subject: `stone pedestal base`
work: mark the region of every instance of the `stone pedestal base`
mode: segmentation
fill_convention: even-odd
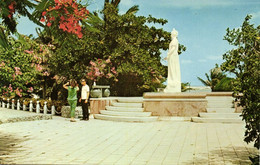
[[[107,105],[108,106],[109,106],[111,101],[113,100],[110,98],[91,98],[90,101],[90,113],[93,114],[100,114],[100,110],[105,110]]]
[[[154,116],[175,116],[188,117],[197,116],[201,112],[206,112],[207,102],[206,98],[206,94],[202,94],[192,93],[194,94],[186,93],[144,93],[144,111],[148,112],[152,112],[153,117]]]
[[[71,117],[70,114],[70,106],[63,106],[61,110],[61,116],[66,118],[70,118]],[[75,118],[79,118],[79,116],[82,116],[82,108],[83,107],[79,106],[77,108],[76,106],[75,113]]]

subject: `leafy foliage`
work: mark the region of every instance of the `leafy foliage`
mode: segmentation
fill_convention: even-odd
[[[156,91],[158,87],[163,87],[167,76],[167,67],[161,64],[161,50],[167,50],[171,38],[169,32],[156,28],[154,24],[164,25],[168,21],[164,19],[158,19],[151,16],[146,17],[135,15],[139,11],[138,6],[133,6],[124,14],[119,14],[118,6],[121,0],[105,0],[103,12],[99,13],[88,13],[85,7],[88,6],[80,1],[64,0],[60,1],[48,0],[34,0],[28,1],[24,0],[20,1],[10,0],[0,4],[6,9],[8,15],[10,9],[15,10],[19,15],[21,7],[18,3],[25,6],[32,5],[25,9],[34,9],[32,14],[28,13],[24,15],[28,17],[37,24],[43,27],[43,30],[37,29],[38,37],[34,40],[30,40],[36,48],[25,47],[28,52],[32,52],[25,55],[42,55],[42,62],[37,64],[36,70],[37,74],[37,79],[41,83],[35,82],[43,92],[43,97],[50,96],[55,99],[63,95],[64,91],[60,90],[61,84],[71,78],[79,80],[84,77],[88,78],[90,85],[93,81],[86,72],[91,67],[90,63],[99,59],[103,61],[109,58],[112,62],[109,64],[110,72],[117,73],[111,76],[99,77],[99,84],[110,84],[114,95],[127,96],[141,95],[145,92],[150,91]],[[0,40],[0,44],[6,49],[11,50],[13,45],[4,41],[11,33],[5,33],[5,29],[1,29],[0,38],[4,40]],[[48,53],[39,52],[40,45],[46,47]],[[179,45],[179,54],[186,49],[183,45]],[[12,32],[17,31],[10,25],[6,24],[8,29]],[[1,16],[5,21],[6,14]],[[40,20],[46,23],[46,25],[42,24]],[[8,6],[13,2],[13,7]],[[28,60],[29,64],[34,62]],[[40,66],[41,72],[37,70]],[[85,18],[87,13],[88,19]],[[10,55],[15,56],[12,52]]]
[[[149,26],[146,24],[159,24],[163,25],[167,23],[167,20],[155,18],[151,16],[146,17],[142,16],[135,16],[138,10],[138,6],[133,6],[124,14],[119,14],[118,8],[115,8],[113,4],[107,3],[103,11],[104,17],[104,47],[105,45],[104,53],[104,57],[111,56],[111,60],[118,72],[118,83],[112,84],[112,91],[117,92],[114,94],[123,96],[136,95],[141,95],[145,92],[150,91],[156,91],[156,88],[164,86],[161,84],[166,80],[167,74],[167,68],[161,64],[161,50],[167,50],[171,39],[170,37],[170,33],[162,29],[158,29],[153,26]]]
[[[200,80],[205,86],[210,86],[212,91],[215,91],[215,88],[218,83],[223,79],[227,77],[226,76],[225,74],[217,64],[216,64],[215,68],[214,68],[210,70],[210,74],[205,73],[205,75],[207,79],[205,80],[201,79],[203,78],[197,77],[199,81]],[[218,90],[220,90],[220,83],[218,86]],[[222,81],[221,85],[223,83]],[[223,80],[224,81],[227,79]]]
[[[86,76],[86,69],[90,67],[90,61],[94,61],[98,59],[105,60],[110,58],[111,62],[111,68],[113,67],[117,73],[118,82],[115,82],[115,77],[105,78],[101,78],[97,83],[102,85],[107,84],[111,85],[113,95],[129,96],[140,95],[147,91],[156,91],[158,87],[163,87],[162,83],[166,80],[167,72],[167,67],[163,66],[160,61],[161,50],[167,50],[170,39],[170,33],[165,31],[162,29],[158,29],[153,26],[149,27],[147,24],[157,23],[164,25],[168,21],[163,19],[157,19],[151,16],[147,17],[135,15],[138,10],[138,6],[133,6],[124,14],[119,14],[118,9],[113,4],[107,3],[106,4],[102,13],[104,17],[103,19],[98,13],[90,13],[86,24],[82,25],[83,31],[85,32],[83,38],[79,39],[76,37],[70,36],[61,41],[55,39],[50,41],[57,47],[49,61],[50,67],[54,73],[60,76],[71,78],[79,79]],[[43,34],[39,37],[46,41],[47,36]],[[180,51],[185,50],[185,46],[181,45]],[[86,78],[92,79],[88,75]]]
[[[33,91],[38,89],[34,87],[40,82],[39,77],[42,73],[34,66],[37,65],[38,67],[38,62],[34,55],[30,53],[27,49],[31,49],[34,45],[32,41],[28,37],[24,36],[19,36],[20,40],[10,37],[8,39],[9,44],[11,45],[10,49],[4,49],[0,47],[0,90],[3,96],[13,97],[27,95]]]
[[[254,146],[259,149],[260,143],[259,144],[260,132],[260,83],[260,59],[260,26],[256,27],[250,23],[251,16],[249,14],[245,19],[241,27],[241,28],[231,30],[227,28],[227,33],[224,39],[228,41],[235,48],[227,52],[223,57],[225,61],[222,65],[222,70],[234,73],[236,76],[236,78],[233,85],[234,85],[235,94],[243,93],[243,95],[239,98],[240,104],[243,108],[242,115],[243,119],[246,123],[245,141],[248,143],[250,142],[254,142]]]
[[[224,77],[226,78],[221,79],[216,85],[214,89],[214,91],[233,91],[233,83],[234,79],[229,77]]]

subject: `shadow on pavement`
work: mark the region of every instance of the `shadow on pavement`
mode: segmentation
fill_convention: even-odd
[[[246,165],[251,164],[251,161],[249,160],[249,156],[253,156],[257,155],[257,150],[254,148],[253,147],[249,148],[249,152],[247,149],[247,148],[239,146],[240,147],[227,147],[217,150],[213,150],[209,151],[209,154],[199,155],[200,156],[194,155],[194,156],[193,162],[189,161],[181,164],[188,165],[192,164],[201,165],[208,164],[221,165],[221,164]]]
[[[20,148],[19,144],[27,139],[26,137],[23,139],[16,138],[14,135],[8,134],[7,134],[0,132],[0,164],[10,164],[14,158],[13,156],[11,157],[12,154],[15,153],[19,152],[19,148]]]

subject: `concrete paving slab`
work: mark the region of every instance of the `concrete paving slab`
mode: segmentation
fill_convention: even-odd
[[[161,164],[188,164],[200,164],[198,165],[219,163],[223,164],[245,164],[249,162],[248,156],[259,152],[250,144],[243,143],[244,130],[244,124],[199,123],[170,121],[159,121],[147,123],[131,123],[96,120],[92,118],[87,122],[83,121],[79,121],[72,123],[65,119],[60,117],[54,116],[52,120],[43,120],[14,123],[6,123],[0,125],[0,164],[8,163],[19,164],[29,163],[44,164],[48,163],[63,164],[118,164],[122,165],[139,164],[150,164],[154,165]]]

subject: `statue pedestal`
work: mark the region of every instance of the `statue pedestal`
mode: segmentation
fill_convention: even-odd
[[[192,93],[144,93],[144,111],[148,112],[152,112],[153,117],[154,116],[173,116],[188,117],[197,116],[201,112],[206,112],[207,102],[206,98],[206,94]]]

